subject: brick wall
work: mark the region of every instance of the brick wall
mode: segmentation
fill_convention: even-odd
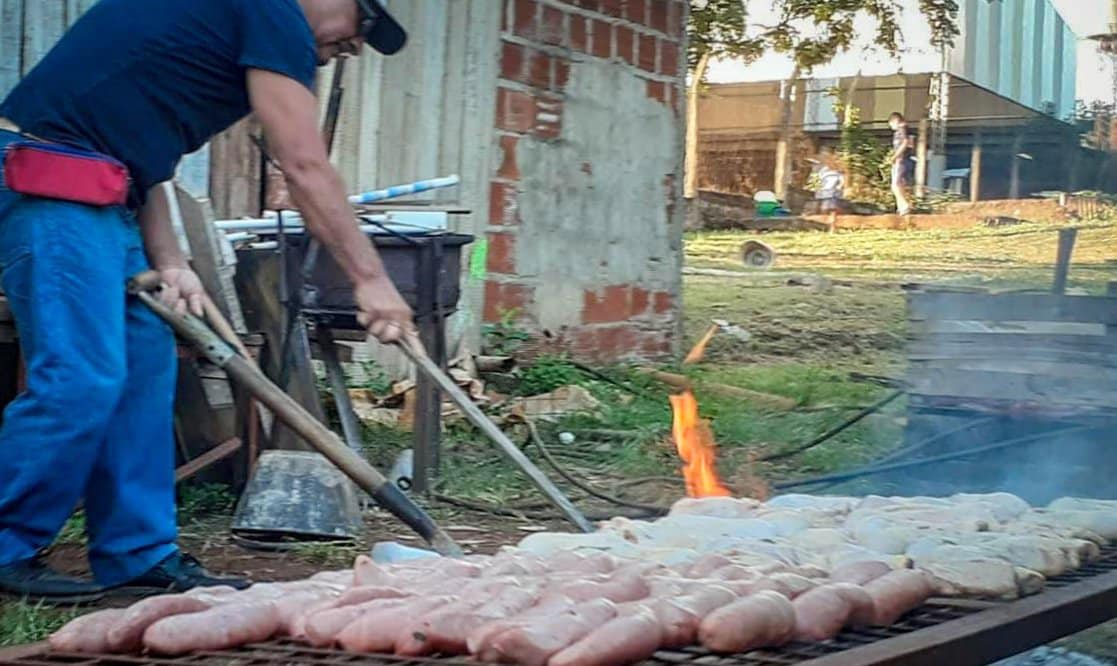
[[[495,124],[495,153],[487,229],[488,255],[483,319],[497,322],[506,311],[516,311],[525,325],[545,334],[551,346],[581,357],[603,360],[668,355],[674,348],[678,326],[678,265],[681,242],[680,197],[683,108],[685,0],[504,0]],[[669,131],[646,137],[649,158],[645,168],[638,143],[623,127],[633,113],[660,127],[666,115]],[[652,213],[639,205],[618,203],[601,195],[601,188],[648,190],[652,177],[656,183]],[[563,193],[548,195],[563,208],[576,199],[580,208],[575,220],[525,203],[550,188]],[[631,92],[639,84],[639,95],[611,100],[585,92],[607,78]],[[632,240],[632,255],[605,255],[600,245],[621,243]],[[618,142],[618,158],[602,154],[599,132]],[[544,160],[557,171],[553,179],[524,172]],[[560,253],[587,253],[584,265],[565,263]],[[605,116],[609,128],[579,119]],[[649,261],[650,269],[630,266],[629,258]],[[601,116],[600,106],[613,104],[612,113]]]

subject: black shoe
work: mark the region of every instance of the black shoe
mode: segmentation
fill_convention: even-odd
[[[188,554],[176,552],[166,558],[146,573],[113,589],[126,593],[182,592],[198,587],[228,586],[239,590],[251,586],[251,581],[243,578],[216,576],[205,569],[196,558]]]
[[[50,604],[79,604],[97,601],[104,596],[103,589],[98,585],[60,574],[49,567],[40,555],[32,558],[0,567],[0,593],[15,596],[30,598]]]

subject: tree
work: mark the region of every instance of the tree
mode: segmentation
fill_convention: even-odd
[[[862,14],[875,20],[873,43],[890,53],[896,53],[902,41],[898,0],[754,0],[750,2],[772,2],[777,19],[773,25],[750,24],[748,11],[750,0],[691,0],[692,8],[688,25],[688,61],[689,67],[686,197],[696,195],[697,135],[697,92],[706,75],[706,67],[711,58],[736,58],[749,61],[769,51],[788,54],[796,67],[791,82],[849,49],[856,38],[855,21]],[[941,49],[950,46],[957,35],[958,4],[956,0],[918,0],[919,9],[931,28],[933,45]],[[785,123],[780,154],[789,155],[790,123]],[[781,117],[790,117],[791,95],[784,95]]]

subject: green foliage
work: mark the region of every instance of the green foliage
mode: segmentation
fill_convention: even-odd
[[[487,353],[501,355],[513,354],[521,348],[525,342],[531,339],[531,334],[518,325],[518,320],[521,313],[518,309],[504,310],[498,322],[484,325],[482,332],[484,349]]]
[[[363,381],[350,383],[350,387],[366,389],[379,396],[389,393],[392,387],[392,383],[391,379],[381,366],[374,360],[360,361],[360,365],[364,377]]]
[[[86,519],[83,511],[79,510],[72,515],[63,526],[55,540],[55,544],[80,544],[85,542]]]
[[[844,197],[852,201],[862,201],[890,207],[894,203],[890,189],[888,159],[892,148],[866,130],[860,121],[860,110],[856,107],[851,107],[847,110],[842,100],[840,91],[833,91],[835,111],[840,117],[845,113],[846,119],[842,128],[838,153],[845,175]]]
[[[0,646],[12,646],[28,644],[46,639],[50,634],[81,613],[74,609],[62,609],[20,601],[0,600]]]
[[[543,394],[564,386],[583,383],[586,379],[586,374],[563,356],[545,356],[540,357],[530,366],[524,372],[519,385],[521,394],[526,396]]]
[[[856,38],[855,21],[859,15],[867,15],[875,21],[874,44],[890,53],[898,52],[902,40],[900,11],[895,0],[776,0],[777,23],[768,26],[750,25],[746,0],[709,0],[704,3],[694,3],[688,26],[689,45],[688,60],[692,69],[703,55],[751,60],[770,50],[790,55],[803,73],[828,62],[851,46]],[[919,9],[931,27],[933,45],[950,46],[957,35],[958,3],[954,0],[920,0]]]
[[[181,486],[179,490],[179,512],[183,519],[192,520],[211,515],[227,515],[231,513],[236,503],[236,498],[227,485],[215,483],[198,483]]]

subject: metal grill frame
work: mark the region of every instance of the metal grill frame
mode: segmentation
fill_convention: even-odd
[[[1044,593],[1010,602],[957,599],[934,599],[889,627],[846,630],[832,640],[814,643],[793,643],[778,649],[757,650],[744,654],[719,655],[699,647],[661,651],[638,666],[938,666],[982,666],[1117,617],[1117,547],[1104,549],[1100,558],[1070,573],[1049,579]],[[0,665],[21,666],[181,666],[203,664],[218,666],[477,666],[478,662],[465,658],[417,658],[313,648],[296,641],[280,640],[225,651],[200,652],[173,658],[139,655],[90,655],[50,652],[42,644],[0,651]]]

